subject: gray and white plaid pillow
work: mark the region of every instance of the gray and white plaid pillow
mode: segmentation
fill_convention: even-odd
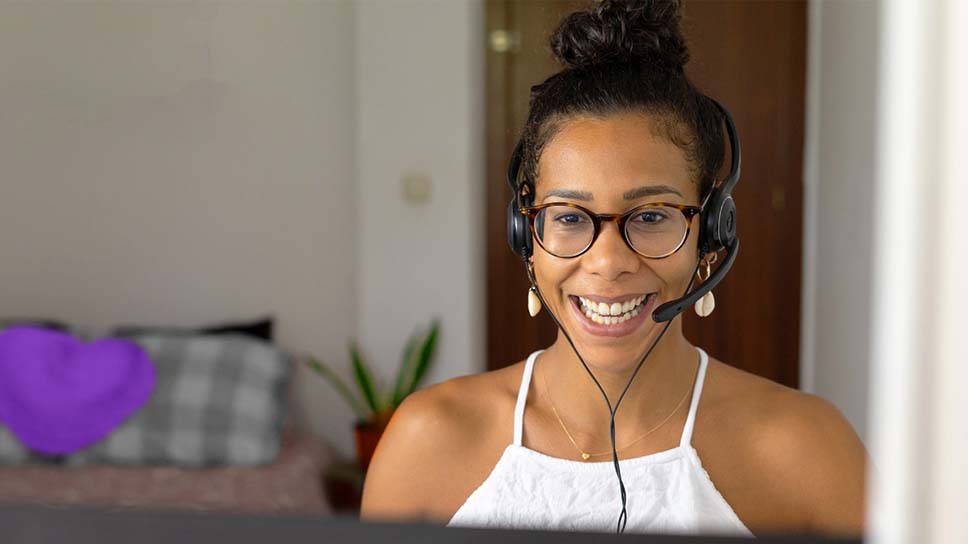
[[[266,342],[238,335],[193,336],[141,335],[128,337],[146,350],[156,369],[156,387],[146,405],[104,439],[85,449],[67,456],[62,462],[72,466],[94,463],[143,465],[172,464],[188,468],[222,464],[241,465],[267,464],[275,459],[281,447],[281,434],[286,412],[286,393],[292,369],[291,358],[281,350]],[[51,462],[41,457],[24,452],[19,444],[10,444],[10,433],[0,427],[0,465],[28,455],[27,462]]]

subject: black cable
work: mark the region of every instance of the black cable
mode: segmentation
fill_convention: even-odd
[[[544,307],[566,339],[582,365],[604,397],[610,413],[610,438],[613,456],[613,465],[619,482],[622,510],[619,515],[616,532],[620,535],[624,533],[627,521],[627,495],[621,473],[617,452],[615,437],[615,415],[620,404],[639,370],[666,332],[675,317],[669,319],[657,337],[641,359],[613,408],[607,394],[587,365],[575,346],[570,336],[553,313],[538,288],[531,264],[525,259],[525,267],[533,289]],[[696,267],[684,292],[683,297],[688,295],[700,266],[705,252],[701,253]]]

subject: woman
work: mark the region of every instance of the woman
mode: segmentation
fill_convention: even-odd
[[[451,380],[411,395],[396,412],[372,461],[364,490],[362,516],[367,519],[429,519],[459,525],[611,531],[625,522],[628,532],[725,533],[745,535],[784,532],[860,535],[863,526],[865,450],[848,423],[829,403],[737,369],[707,356],[683,336],[679,316],[667,328],[652,319],[653,310],[688,291],[697,270],[706,278],[714,254],[701,253],[696,210],[706,202],[724,160],[723,118],[714,102],[697,92],[682,72],[689,55],[679,27],[680,11],[677,1],[609,0],[567,17],[552,37],[552,50],[565,67],[532,91],[529,117],[521,141],[521,194],[533,193],[527,216],[535,241],[529,263],[543,305],[561,324],[555,344],[505,369]],[[623,221],[603,221],[592,229],[593,214],[623,215]],[[619,410],[612,414],[601,393],[613,404],[627,388]],[[529,310],[538,310],[538,297],[529,296]],[[618,467],[625,489],[619,492]]]

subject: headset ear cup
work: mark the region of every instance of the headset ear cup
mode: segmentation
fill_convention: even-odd
[[[523,141],[519,140],[510,158],[507,175],[507,182],[513,195],[508,207],[506,220],[508,241],[508,245],[514,253],[526,259],[532,255],[532,239],[529,231],[527,218],[520,213],[521,203],[521,197],[518,177],[523,155]],[[530,205],[530,199],[525,196],[524,201],[525,206]]]
[[[517,212],[515,204],[516,204],[516,199],[512,199],[509,203],[506,217],[508,246],[514,253],[520,255],[521,253],[521,242],[520,237],[517,231],[516,219],[515,216]]]
[[[731,195],[727,195],[722,204],[718,220],[718,238],[723,247],[731,245],[736,236],[737,223],[736,225],[737,213],[735,203]]]
[[[730,194],[723,194],[718,188],[711,196],[707,210],[703,214],[702,223],[705,230],[701,239],[707,252],[717,252],[725,248],[736,238],[736,210],[734,200]]]
[[[521,227],[523,242],[522,246],[524,249],[523,257],[527,259],[533,255],[533,239],[525,216],[519,214],[518,216]]]
[[[525,216],[521,214],[517,205],[517,199],[512,199],[507,210],[507,222],[508,244],[512,251],[516,254],[524,258],[530,257],[532,250],[532,242]]]
[[[713,189],[712,193],[709,197],[708,202],[701,216],[702,231],[700,234],[700,248],[703,253],[713,253],[719,251],[722,247],[717,239],[717,231],[719,226],[718,217],[721,204],[720,199],[720,193],[718,189]]]

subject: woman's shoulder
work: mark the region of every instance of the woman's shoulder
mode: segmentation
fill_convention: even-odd
[[[701,405],[711,426],[724,428],[749,438],[753,446],[768,447],[783,447],[793,444],[810,449],[824,444],[815,440],[819,436],[840,439],[857,439],[857,435],[841,412],[831,403],[821,397],[792,388],[716,360],[710,359]]]
[[[708,390],[703,393],[696,427],[697,449],[704,443],[711,449],[703,460],[710,472],[722,475],[724,487],[732,487],[738,514],[742,508],[755,519],[753,524],[763,527],[789,528],[791,524],[800,524],[804,530],[853,534],[862,523],[866,454],[863,445],[848,421],[836,407],[823,398],[791,388],[711,359],[707,377]],[[764,503],[774,505],[769,509],[761,508]]]
[[[513,407],[523,367],[521,362],[498,370],[450,379],[415,392],[403,401],[392,417],[376,450],[368,472],[364,491],[362,516],[372,518],[421,518],[445,521],[487,475],[511,439],[513,432]]]
[[[421,433],[433,430],[434,440],[450,440],[470,431],[478,436],[483,428],[504,423],[499,416],[502,410],[513,409],[523,370],[523,361],[500,369],[450,379],[417,391],[406,398],[391,421],[395,425],[406,428],[411,433]],[[512,421],[508,420],[506,425],[510,428]]]

